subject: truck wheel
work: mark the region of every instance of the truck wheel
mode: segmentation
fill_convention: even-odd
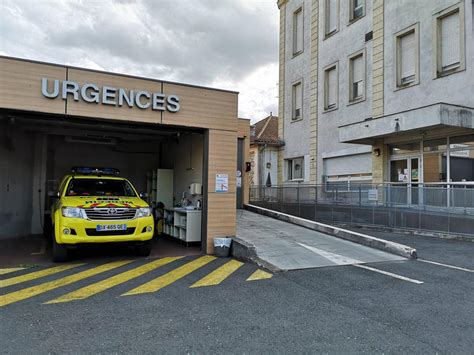
[[[55,238],[53,236],[52,256],[53,261],[56,262],[63,262],[67,261],[68,257],[68,252],[67,248],[63,245],[57,243]]]
[[[147,241],[146,241],[140,244],[135,247],[135,252],[137,256],[145,257],[149,256],[151,252],[152,244],[151,240]]]

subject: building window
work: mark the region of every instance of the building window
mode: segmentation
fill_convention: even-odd
[[[292,120],[297,120],[302,119],[302,101],[303,96],[302,87],[302,83],[301,81],[294,84],[293,83],[292,92]]]
[[[302,7],[293,13],[293,54],[294,56],[299,54],[304,51],[303,50],[303,36],[304,32],[303,13],[303,9]]]
[[[349,23],[355,22],[357,20],[365,16],[365,0],[350,0],[349,2],[350,6],[349,13]]]
[[[396,60],[396,86],[400,88],[414,85],[419,83],[419,38],[418,31],[419,25],[416,24],[404,30],[399,32],[395,36],[395,48],[396,52],[395,56]]]
[[[288,181],[297,180],[303,180],[304,178],[304,160],[303,156],[298,158],[291,159],[287,159],[287,179]]]
[[[334,63],[324,69],[324,110],[326,111],[333,110],[338,108],[338,63]]]
[[[349,58],[349,102],[353,103],[365,100],[365,57],[364,50],[363,50],[353,54]]]
[[[329,37],[338,31],[339,19],[339,0],[325,0],[325,11],[324,15],[325,21],[325,38]]]
[[[434,46],[435,60],[436,65],[434,69],[434,76],[438,77],[451,74],[465,69],[465,52],[464,9],[464,1],[441,12],[434,17],[435,42]]]

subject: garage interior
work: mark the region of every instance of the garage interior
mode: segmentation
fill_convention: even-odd
[[[156,229],[152,254],[160,256],[197,254],[205,251],[205,226],[202,222],[205,211],[197,207],[203,205],[203,189],[207,186],[204,174],[205,158],[205,130],[148,124],[140,124],[39,114],[5,110],[0,113],[0,226],[0,238],[16,237],[20,244],[19,253],[25,248],[25,240],[35,240],[31,245],[38,243],[39,235],[49,234],[50,207],[56,197],[58,186],[64,175],[71,174],[71,167],[112,167],[120,170],[120,176],[129,179],[137,190],[154,209]],[[114,254],[113,247],[107,246],[102,252]],[[171,210],[177,205],[183,207],[178,214]],[[157,209],[158,202],[164,202],[165,210]],[[48,258],[48,251],[43,250]]]

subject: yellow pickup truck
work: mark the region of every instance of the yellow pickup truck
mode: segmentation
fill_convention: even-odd
[[[73,168],[73,173],[64,177],[60,185],[57,198],[52,207],[51,215],[53,230],[53,246],[52,251],[53,261],[60,262],[67,260],[68,254],[68,249],[78,244],[85,243],[129,242],[134,243],[137,256],[149,256],[151,249],[151,242],[154,232],[154,222],[151,209],[148,205],[139,195],[131,183],[126,179],[118,176],[118,170],[109,168]]]

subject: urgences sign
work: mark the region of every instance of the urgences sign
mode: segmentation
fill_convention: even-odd
[[[172,113],[178,112],[180,108],[179,97],[175,95],[171,95],[167,96],[163,93],[155,92],[127,90],[127,89],[104,86],[100,88],[98,85],[91,83],[86,83],[81,86],[75,81],[67,80],[53,80],[52,87],[52,91],[47,78],[42,78],[42,95],[47,98],[54,99],[60,96],[63,100],[67,99],[68,95],[72,95],[73,99],[78,102],[80,98],[85,102],[101,104],[121,107],[125,105],[131,108],[136,107],[143,110],[150,109],[158,111],[168,111]]]

